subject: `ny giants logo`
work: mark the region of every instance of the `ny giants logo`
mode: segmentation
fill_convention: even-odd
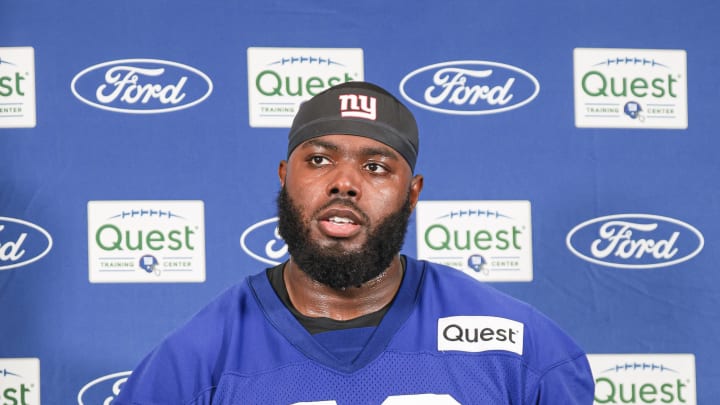
[[[370,120],[376,120],[376,115],[377,109],[376,107],[377,101],[375,97],[364,95],[348,94],[339,95],[340,107],[340,113],[343,118],[349,117],[362,118]]]

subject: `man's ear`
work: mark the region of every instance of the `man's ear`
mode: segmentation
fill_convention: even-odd
[[[409,199],[412,211],[414,209],[419,199],[419,196],[423,187],[423,182],[424,180],[422,175],[415,175],[411,181],[409,193]]]
[[[278,174],[281,186],[282,187],[284,187],[287,170],[287,160],[283,160],[279,162]]]

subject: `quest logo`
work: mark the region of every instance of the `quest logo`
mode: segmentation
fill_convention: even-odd
[[[421,108],[440,113],[463,115],[479,115],[500,113],[519,108],[531,102],[538,95],[540,88],[538,80],[525,70],[513,66],[495,62],[479,61],[454,61],[435,64],[420,68],[406,75],[400,83],[400,92],[407,101]]]
[[[306,100],[332,86],[350,81],[363,80],[364,75],[363,52],[362,48],[273,48],[251,47],[247,49],[248,79],[249,121],[251,127],[282,127],[289,128],[301,102]]]
[[[14,218],[0,217],[0,270],[7,270],[27,265],[39,260],[43,257],[51,250],[53,243],[52,237],[46,230],[32,223]]]
[[[456,316],[438,319],[438,351],[444,351],[451,350],[469,352],[481,352],[493,350],[500,350],[512,352],[519,355],[523,355],[524,324],[510,319],[490,316]]]
[[[0,358],[0,400],[3,400],[2,404],[15,405],[40,405],[40,362],[38,358]]]
[[[120,392],[123,386],[132,372],[126,371],[103,376],[96,379],[83,386],[79,392],[77,397],[78,405],[110,404]]]
[[[212,93],[213,84],[208,76],[196,68],[175,62],[152,59],[125,59],[101,63],[87,68],[75,76],[71,83],[71,90],[77,99],[93,107],[109,111],[134,114],[150,114],[170,112],[189,108],[203,102]]]
[[[0,128],[31,128],[36,126],[35,64],[33,47],[0,47]]]
[[[205,282],[205,250],[204,205],[203,201],[89,201],[88,206],[88,234],[89,280],[93,283],[114,283],[118,282],[143,283]]]
[[[695,358],[693,354],[587,354],[588,359],[595,381],[595,393],[594,404],[657,404],[680,405],[697,405],[696,388]]]
[[[574,53],[574,73],[575,123],[577,127],[592,128],[639,128],[684,129],[688,127],[687,84],[687,66],[685,50],[618,49],[575,48]]]
[[[418,258],[427,260],[453,267],[466,273],[479,280],[495,282],[532,281],[531,205],[529,201],[419,201],[416,208],[417,238]]]
[[[704,248],[704,237],[695,227],[678,220],[662,216],[642,214],[620,214],[596,218],[579,224],[569,232],[566,238],[566,245],[573,254],[586,261],[604,266],[628,269],[647,269],[670,266],[687,261],[694,257]]]
[[[277,226],[278,218],[274,217],[259,222],[250,226],[243,232],[240,238],[240,245],[243,251],[251,257],[263,263],[274,266],[283,262],[289,258],[286,244],[280,235]]]

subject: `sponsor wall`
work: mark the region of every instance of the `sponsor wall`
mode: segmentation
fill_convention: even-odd
[[[431,2],[218,2],[208,5],[190,1],[101,3],[12,2],[0,0],[0,404],[105,404],[116,395],[136,363],[165,336],[226,287],[288,257],[276,227],[277,163],[285,157],[287,128],[300,102],[333,84],[351,80],[369,80],[390,89],[415,112],[422,134],[417,172],[425,175],[425,188],[407,235],[404,253],[450,265],[538,307],[565,328],[588,352],[597,383],[596,404],[715,404],[720,395],[718,363],[720,275],[716,268],[719,238],[720,163],[713,119],[720,80],[713,70],[720,62],[718,46],[720,6],[712,2],[633,1],[535,3]]]

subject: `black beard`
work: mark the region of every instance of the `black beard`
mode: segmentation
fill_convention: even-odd
[[[367,240],[358,250],[346,251],[339,242],[330,246],[321,246],[310,239],[309,223],[303,222],[300,210],[294,203],[283,186],[277,199],[279,221],[278,226],[279,232],[285,241],[293,261],[314,280],[338,290],[342,290],[353,286],[359,286],[383,273],[389,266],[392,260],[399,252],[403,244],[411,211],[409,192],[402,207],[385,218],[368,234]],[[317,212],[331,205],[342,205],[352,208],[361,215],[364,214],[352,201],[338,198],[329,202]]]

